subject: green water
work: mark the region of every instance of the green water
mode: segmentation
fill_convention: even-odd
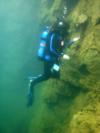
[[[38,17],[39,7],[40,5],[39,0],[33,1],[35,0],[0,0],[0,133],[14,133],[19,132],[23,133],[27,132],[28,123],[29,123],[32,114],[32,110],[26,108],[26,94],[28,81],[27,78],[30,75],[36,74],[40,72],[41,68],[36,69],[38,64],[39,67],[39,62],[37,62],[36,55],[37,45],[38,41],[39,29],[39,21],[40,21]]]

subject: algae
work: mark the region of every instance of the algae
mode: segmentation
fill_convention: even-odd
[[[36,132],[34,133],[100,133],[100,49],[100,16],[99,12],[100,6],[100,0],[80,0],[75,8],[66,16],[66,19],[70,24],[71,37],[75,35],[80,34],[81,38],[79,42],[69,48],[65,49],[65,53],[69,54],[71,60],[65,61],[61,59],[61,76],[59,80],[55,79],[50,79],[42,84],[39,91],[37,95],[38,99],[34,108],[36,110],[33,117],[29,128],[30,133]],[[57,10],[59,15],[64,4],[66,0],[60,1],[55,0],[51,5],[48,11],[47,1],[43,0],[45,7],[42,11],[41,16],[42,24],[46,23],[50,23],[54,21],[55,17],[55,13]]]

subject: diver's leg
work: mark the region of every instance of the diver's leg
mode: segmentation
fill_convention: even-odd
[[[27,106],[31,106],[33,102],[34,94],[34,86],[40,82],[47,80],[49,78],[48,75],[45,74],[41,75],[43,74],[39,75],[36,77],[31,78],[29,82],[28,91],[28,101]]]
[[[32,105],[33,99],[34,95],[33,97],[34,93],[33,90],[34,92],[34,86],[40,82],[47,80],[48,80],[51,75],[51,68],[52,64],[49,62],[44,62],[44,74],[41,74],[36,77],[32,77],[30,80],[28,90],[28,104],[26,105],[31,106]]]

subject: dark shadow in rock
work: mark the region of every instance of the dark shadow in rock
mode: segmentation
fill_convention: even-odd
[[[67,5],[69,13],[77,4],[78,4],[79,0],[64,0],[65,3],[63,4]]]
[[[96,24],[94,25],[99,25],[100,23],[100,16],[98,19],[97,17]]]
[[[79,68],[80,73],[84,75],[87,75],[91,73],[89,71],[86,64],[82,64]]]
[[[72,84],[68,82],[68,84],[67,82],[64,88],[63,88],[54,95],[51,96],[45,99],[45,102],[49,109],[53,110],[56,105],[57,107],[60,103],[67,102],[65,103],[70,104],[73,100],[80,92],[81,88],[78,87],[73,85]]]

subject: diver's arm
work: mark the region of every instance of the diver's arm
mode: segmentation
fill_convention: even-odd
[[[73,43],[77,41],[81,38],[80,37],[81,36],[76,37],[72,39],[67,42],[66,46],[71,46],[69,45],[75,44]]]

